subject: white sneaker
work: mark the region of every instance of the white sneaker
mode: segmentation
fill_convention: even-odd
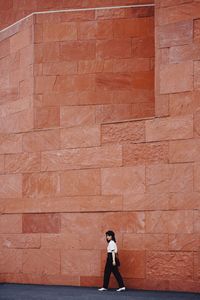
[[[107,291],[107,289],[102,287],[103,288],[99,288],[98,291]]]
[[[123,287],[116,290],[118,292],[125,291],[126,289],[127,288]]]

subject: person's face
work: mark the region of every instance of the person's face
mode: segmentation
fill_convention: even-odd
[[[106,235],[107,242],[108,240],[109,242],[112,238],[112,236],[108,235]]]

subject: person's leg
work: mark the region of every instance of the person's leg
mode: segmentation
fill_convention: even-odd
[[[104,274],[103,287],[107,289],[108,289],[109,281],[111,273],[111,268],[109,263],[107,262],[105,267]]]
[[[124,287],[124,283],[121,275],[119,271],[117,266],[113,266],[112,271],[117,281],[120,288]]]

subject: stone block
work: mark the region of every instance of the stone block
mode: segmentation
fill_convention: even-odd
[[[168,210],[169,193],[163,193],[161,194],[158,192],[155,193],[144,193],[136,194],[124,195],[123,206],[123,210],[126,211],[149,211],[153,210],[157,211],[158,210]]]
[[[199,210],[195,210],[197,211],[194,211],[194,232],[196,233],[200,233],[200,211]]]
[[[192,43],[194,44],[190,44],[179,46],[170,47],[169,52],[169,63],[181,63],[181,62],[193,59],[194,60],[198,60],[200,59],[200,55],[199,53],[200,47],[199,43]]]
[[[38,131],[25,133],[23,136],[23,151],[30,152],[38,152],[47,150],[58,149],[60,145],[60,135],[59,130],[49,130],[45,131]]]
[[[150,59],[148,58],[139,58],[131,57],[133,58],[116,59],[114,62],[114,67],[113,65],[114,72],[133,72],[134,69],[134,72],[150,71]]]
[[[65,129],[61,129],[61,148],[71,148],[90,147],[99,146],[100,144],[100,127],[98,126],[82,126],[80,127],[74,127]]]
[[[62,127],[82,126],[89,125],[94,125],[95,123],[95,108],[92,106],[63,106],[61,107],[60,116],[60,122]]]
[[[153,250],[157,251],[168,250],[168,235],[166,234],[138,234],[127,233],[123,234],[123,249],[128,250]]]
[[[93,75],[89,75],[87,76],[80,74],[82,75],[63,76],[57,76],[55,83],[53,87],[53,92],[59,93],[66,92],[71,92],[78,91],[78,92],[90,90],[94,90],[95,86],[95,78]]]
[[[127,166],[143,164],[163,163],[167,163],[168,161],[169,154],[168,153],[168,143],[166,142],[159,142],[157,143],[136,144],[128,144],[123,145],[123,153],[122,151],[123,159],[123,164]]]
[[[23,214],[22,219],[22,229],[23,233],[59,233],[61,225],[60,214],[49,214],[51,213],[43,214],[38,214],[34,213],[36,214]]]
[[[146,167],[146,191],[149,193],[167,193],[169,192],[170,178],[170,173],[169,166],[168,164],[164,164],[160,165],[156,164],[154,165],[150,165]]]
[[[114,39],[110,40],[98,40],[96,46],[96,54],[98,59],[102,59],[121,58],[129,58],[133,55],[131,55],[132,48],[131,39]]]
[[[94,147],[78,149],[73,149],[63,150],[44,152],[42,154],[42,160],[41,165],[42,163],[41,169],[46,171],[61,170],[91,168],[107,167],[118,166],[122,166],[122,153],[121,155],[122,150],[120,145],[112,145],[114,146],[98,147]],[[78,145],[83,147],[85,146],[80,144]],[[65,146],[65,144],[62,145]]]
[[[200,117],[200,109],[199,109],[195,111],[194,116],[194,135],[198,137],[200,136],[200,121],[199,123]]]
[[[66,23],[48,24],[43,24],[43,42],[61,41],[76,40],[77,40],[77,24],[74,22],[64,22]]]
[[[63,75],[76,74],[77,72],[77,62],[75,61],[59,61],[57,62],[51,62],[43,63],[42,68],[43,66],[43,75],[53,76],[54,75],[59,75],[59,76]]]
[[[154,279],[159,278],[159,279],[182,280],[191,280],[193,277],[193,253],[188,252],[148,252],[147,255],[147,277],[150,278]]]
[[[139,251],[125,250],[121,250],[120,253],[120,260],[121,262],[120,271],[125,278],[145,278],[146,275],[144,274],[146,273],[145,268],[145,251]]]
[[[16,234],[17,233],[21,233],[22,231],[22,218],[21,214],[1,214],[0,219],[0,232],[1,234],[8,233],[12,233]]]
[[[173,140],[184,139],[188,139],[193,137],[193,116],[191,115],[186,115],[184,116],[177,116],[161,118],[150,120],[145,121],[146,125],[146,141],[150,142],[151,141]]]
[[[187,210],[189,211],[162,211],[146,212],[146,232],[149,233],[159,233],[184,234],[184,233],[188,234],[193,233],[193,211]]]
[[[34,112],[34,127],[39,129],[40,128],[46,128],[59,127],[60,123],[60,111],[59,107],[45,107],[43,108],[36,108]]]
[[[4,258],[2,260],[1,258],[0,265],[1,273],[3,274],[8,273],[9,274],[17,273],[21,273],[22,271],[22,250],[20,249],[1,249],[0,252],[0,256]]]
[[[159,27],[158,31],[159,41],[159,47],[161,48],[166,47],[170,47],[178,45],[182,45],[191,43],[193,39],[193,24],[192,20],[188,20],[186,21],[176,22],[176,23],[164,25]]]
[[[0,247],[11,249],[17,249],[36,248],[40,248],[40,243],[41,245],[40,239],[40,235],[32,234],[2,234],[0,237]]]
[[[96,106],[96,115],[95,113],[96,119],[96,123],[103,123],[117,121],[123,120],[127,120],[133,118],[132,105],[130,104],[112,104],[108,105],[102,105]]]
[[[110,20],[106,20],[102,21],[88,21],[80,22],[78,26],[78,40],[82,40],[103,39],[112,39],[113,37],[113,28],[112,21]]]
[[[55,85],[57,81],[57,80],[56,76],[37,76],[35,79],[35,93],[38,94],[45,94],[53,92]]]
[[[146,232],[145,231],[145,212],[141,212],[137,211],[139,212],[109,212],[104,214],[101,219],[101,232],[104,234],[107,230],[107,228],[112,228],[113,231],[119,233],[118,238],[118,244],[119,248],[122,248],[122,235],[125,233],[137,233],[137,234]]]
[[[192,233],[190,234],[183,234],[179,233],[181,234],[170,234],[169,237],[169,250],[172,251],[197,251],[199,247],[200,240],[199,239],[199,235],[197,234]]]
[[[150,36],[151,37],[141,37],[133,38],[132,41],[132,56],[135,58],[145,58],[154,57],[155,55],[155,51],[154,38]]]
[[[45,197],[51,195],[55,195],[54,196],[59,193],[60,189],[60,185],[59,174],[53,173],[47,173],[43,172],[41,173],[29,173],[23,174],[23,196],[28,197],[34,198],[37,197]]]
[[[169,209],[172,210],[189,210],[198,209],[200,208],[199,197],[199,192],[178,192],[174,193],[170,193],[169,202]]]
[[[177,64],[171,64],[161,65],[160,70],[160,93],[163,94],[175,93],[189,91],[193,90],[193,62],[191,61],[186,61],[188,62],[184,62]],[[181,76],[182,80],[179,80]]]
[[[39,153],[21,153],[17,154],[6,154],[5,157],[5,172],[8,173],[18,173],[36,172],[40,171],[40,157]]]
[[[55,249],[48,249],[48,251],[45,249],[27,249],[23,251],[23,273],[33,274],[48,275],[60,274],[60,266],[61,268],[60,259],[60,251]]]
[[[61,43],[53,41],[55,42],[49,42],[41,44],[35,44],[35,63],[56,62],[60,61],[60,44]]]
[[[10,39],[6,39],[2,41],[1,40],[0,51],[0,58],[3,59],[1,58],[8,56],[6,55],[10,54]]]
[[[187,140],[171,141],[170,140],[169,147],[169,159],[170,163],[174,163],[179,162],[177,163],[186,162],[193,162],[197,160],[199,161],[200,159],[200,139],[191,139]]]
[[[113,29],[114,37],[117,38],[128,38],[152,36],[154,31],[154,21],[152,17],[148,17],[146,18],[141,18],[121,19],[117,19],[113,21]]]
[[[1,154],[12,153],[18,153],[22,151],[22,135],[20,134],[5,134],[1,133],[0,136],[0,152]]]
[[[194,61],[194,87],[197,91],[198,90],[200,89],[200,62],[198,61]]]
[[[145,189],[145,170],[144,166],[134,166],[134,167],[112,168],[101,169],[102,185],[102,193],[105,195],[117,194],[119,195],[123,194],[140,193],[144,193]]]
[[[74,196],[95,195],[99,195],[100,193],[100,171],[96,169],[92,169],[94,170],[78,170],[66,171],[60,174],[60,181],[61,185],[60,190],[61,195],[70,196]]]
[[[11,53],[15,52],[30,45],[32,42],[32,28],[30,27],[25,30],[21,31],[20,31],[12,36],[11,35],[10,42],[10,49]]]
[[[174,164],[170,165],[170,182],[169,191],[172,192],[191,192],[193,191],[194,177],[194,171],[193,164],[185,163],[187,164]]]
[[[171,94],[169,98],[169,110],[170,116],[174,116],[192,114],[199,106],[199,95],[198,91],[194,92],[187,92],[183,93]]]
[[[61,249],[61,274],[63,274],[73,276],[100,276],[100,255],[98,251],[92,250],[68,250],[62,251]],[[92,255],[93,259],[91,261],[91,257]]]
[[[100,59],[94,60],[94,59],[92,60],[80,60],[78,63],[78,73],[81,74],[97,73],[106,72],[112,72],[113,70],[113,60],[106,60]]]
[[[12,198],[21,197],[22,195],[22,178],[21,174],[11,174],[7,175],[0,175],[0,198]]]
[[[145,127],[144,129],[145,124],[144,121],[135,121],[133,122],[129,122],[112,124],[108,124],[102,125],[102,142],[103,144],[110,143],[136,143],[143,142],[145,138]]]
[[[65,61],[72,61],[83,60],[94,59],[96,54],[96,45],[95,41],[91,40],[89,41],[74,41],[62,42],[60,45],[60,60]]]

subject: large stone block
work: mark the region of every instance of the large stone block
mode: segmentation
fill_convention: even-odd
[[[57,62],[51,62],[43,63],[42,65],[43,71],[43,75],[61,75],[59,76],[63,75],[76,74],[77,72],[77,62],[75,61],[59,61]]]
[[[80,127],[74,127],[65,129],[61,129],[60,133],[61,135],[61,148],[73,148],[86,147],[90,147],[99,146],[100,144],[100,126],[82,126]]]
[[[147,277],[156,279],[157,278],[161,279],[176,280],[176,279],[183,280],[191,280],[193,277],[193,253],[189,252],[148,252],[147,255]]]
[[[0,217],[0,233],[21,233],[22,231],[22,218],[21,214],[2,214]]]
[[[147,18],[142,18],[122,19],[117,19],[113,21],[113,29],[114,37],[117,38],[124,38],[124,37],[128,38],[152,36],[153,35],[154,27],[154,19],[151,17]]]
[[[163,94],[173,93],[180,92],[189,91],[193,90],[193,62],[191,61],[181,63],[177,64],[171,64],[161,65],[160,68],[160,93]],[[182,80],[179,80],[181,76]]]
[[[59,107],[45,107],[43,108],[36,108],[34,112],[34,127],[39,129],[40,128],[50,128],[59,127],[60,123],[60,111]]]
[[[60,214],[23,214],[22,219],[22,229],[23,233],[56,233],[60,232],[61,223],[60,218]]]
[[[56,93],[61,93],[78,91],[77,92],[85,91],[89,91],[87,90],[93,91],[95,87],[95,79],[94,75],[91,74],[87,76],[80,74],[81,75],[61,76],[57,76],[56,80],[52,88],[52,91]]]
[[[63,274],[73,276],[100,276],[100,255],[99,251],[91,250],[64,250],[66,251],[61,251],[61,274]],[[92,256],[92,261],[91,259]]]
[[[123,164],[128,166],[133,165],[145,164],[160,163],[167,163],[169,154],[168,153],[168,145],[167,141],[162,143],[158,142],[158,143],[135,144],[133,144],[123,145]]]
[[[32,234],[2,234],[0,237],[0,247],[12,249],[16,249],[33,248],[40,248],[41,243],[40,240],[40,235]]]
[[[78,39],[81,40],[103,39],[112,39],[113,37],[113,24],[111,20],[105,20],[103,21],[88,21],[80,22],[78,25]]]
[[[120,259],[121,263],[120,270],[122,274],[125,278],[145,278],[146,274],[145,267],[145,251],[141,251],[125,250],[121,250],[120,253]]]
[[[101,170],[102,184],[102,192],[104,195],[115,194],[121,195],[122,194],[140,193],[144,193],[145,189],[145,167],[143,166],[135,166],[133,167],[111,168],[103,169]]]
[[[175,234],[180,233],[193,233],[193,211],[187,210],[189,211],[162,211],[146,212],[146,232],[149,233],[170,233]]]
[[[95,108],[92,106],[88,106],[90,105],[86,106],[63,106],[61,107],[60,118],[61,126],[64,127],[81,126],[90,125],[94,125],[95,123]]]
[[[145,139],[145,127],[144,129],[145,124],[144,121],[135,121],[133,122],[128,122],[122,123],[110,124],[102,125],[102,142],[103,144],[110,143],[134,143],[143,142]]]
[[[61,170],[73,169],[94,168],[120,166],[122,165],[122,150],[120,145],[114,145],[102,147],[94,147],[84,148],[84,144],[82,149],[70,149],[54,151],[44,152],[42,154],[42,160],[41,165],[42,163],[41,169],[46,171]],[[80,144],[76,146],[82,146]],[[62,145],[65,146],[65,144]]]
[[[40,131],[30,132],[23,135],[23,151],[30,152],[34,152],[57,149],[60,147],[60,134],[59,130],[48,130],[46,131]]]
[[[22,178],[21,174],[11,174],[7,175],[0,175],[0,198],[12,198],[21,197],[22,195]]]
[[[19,154],[6,154],[5,157],[5,172],[8,173],[35,172],[40,171],[40,157],[39,153],[21,153]]]
[[[123,248],[127,250],[152,250],[159,251],[168,250],[168,235],[166,234],[138,234],[127,233],[123,234]]]
[[[169,202],[169,209],[172,210],[189,210],[198,209],[200,208],[199,197],[200,196],[199,192],[176,192],[174,193],[170,193]]]
[[[114,39],[110,40],[99,40],[97,41],[96,50],[97,58],[103,59],[120,58],[129,58],[133,55],[131,55],[132,48],[131,39]]]
[[[65,61],[72,61],[83,60],[94,59],[96,54],[96,45],[95,41],[91,41],[93,40],[89,41],[78,41],[62,42],[60,46],[60,60]]]
[[[0,260],[0,269],[2,274],[8,273],[12,274],[13,273],[21,273],[22,271],[22,250],[20,249],[1,249],[0,251],[0,255],[3,259]]]
[[[145,121],[146,127],[146,141],[150,142],[151,141],[172,140],[184,139],[188,139],[193,137],[193,116],[191,115],[186,115],[184,116],[177,116],[161,118],[150,120]]]
[[[136,194],[136,193],[128,195],[124,195],[123,198],[124,198],[123,203],[123,210],[126,211],[140,211],[163,210],[167,210],[168,208],[169,194],[167,193],[160,193],[157,191],[154,193],[141,193]]]
[[[170,163],[183,162],[193,162],[198,160],[199,162],[200,158],[200,139],[190,139],[188,140],[170,141],[169,146],[169,159]]]
[[[181,234],[170,234],[169,237],[169,250],[174,251],[198,251],[199,245],[199,238],[198,234],[190,233],[192,234],[183,234],[179,233]]]
[[[22,134],[2,134],[1,132],[0,137],[0,152],[1,154],[10,153],[18,153],[22,151]]]
[[[43,40],[44,42],[59,41],[73,40],[77,40],[77,24],[74,22],[65,22],[67,23],[48,24],[43,24]]]
[[[32,42],[32,29],[30,26],[28,29],[21,31],[20,31],[12,36],[10,39],[10,51],[12,52],[16,52],[18,50],[30,45]]]
[[[34,198],[35,197],[43,197],[51,195],[55,195],[59,193],[60,189],[60,181],[59,174],[53,173],[42,172],[40,173],[29,173],[23,174],[23,196],[28,197]]]
[[[192,20],[187,20],[189,21],[183,21],[171,24],[164,25],[159,27],[158,31],[159,41],[159,47],[163,48],[164,47],[170,47],[178,45],[182,45],[191,43],[193,39],[193,24]]]
[[[62,195],[69,196],[74,196],[95,195],[99,195],[100,193],[100,171],[96,169],[92,169],[94,170],[78,170],[66,171],[60,174],[60,179],[61,183],[60,192]]]
[[[33,274],[50,275],[59,274],[60,272],[60,251],[55,249],[48,249],[48,251],[45,249],[28,249],[23,251],[23,273]]]

